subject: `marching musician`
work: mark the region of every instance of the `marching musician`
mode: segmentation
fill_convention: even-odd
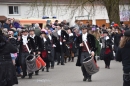
[[[70,61],[74,62],[74,50],[73,52],[74,48],[73,50],[74,46],[73,47],[74,43],[74,33],[73,35],[72,30],[73,29],[69,28],[68,27],[67,32],[69,36],[69,39],[67,43],[69,48],[70,53],[69,51],[70,54],[68,62],[69,61],[70,63]]]
[[[19,49],[19,53],[21,66],[23,73],[23,74],[21,78],[25,78],[25,76],[27,76],[27,71],[26,58],[29,54],[30,52],[28,51],[33,49],[31,41],[32,43],[33,41],[33,39],[32,38],[28,36],[28,30],[24,29],[22,31],[22,36],[19,36],[18,38],[18,42],[20,46]],[[32,77],[32,73],[29,73],[28,76],[29,74],[29,79],[33,78]],[[27,48],[27,46],[28,46],[28,47]],[[28,48],[29,48],[29,49],[28,50]]]
[[[45,31],[42,31],[41,34],[41,42],[42,40],[41,44],[42,42],[41,51],[41,55],[42,59],[46,62],[46,72],[49,72],[50,65],[51,59],[52,61],[52,57],[51,50],[52,48],[50,40],[47,35]],[[44,71],[44,68],[41,70]]]
[[[82,34],[79,36],[77,41],[79,46],[79,55],[81,56],[78,56],[77,64],[75,65],[80,66],[81,64],[81,69],[84,77],[83,81],[86,81],[88,78],[88,82],[89,82],[93,81],[91,79],[91,75],[89,75],[85,69],[84,65],[83,64],[84,59],[89,56],[89,53],[86,47],[84,42],[86,42],[89,47],[89,48],[91,51],[91,56],[94,57],[94,54],[96,53],[94,53],[96,49],[95,46],[95,40],[94,36],[88,33],[87,30],[88,32],[88,27],[86,25],[82,25],[81,30],[82,28]]]
[[[102,43],[102,47],[100,55],[100,59],[103,60],[104,60],[105,64],[105,68],[111,69],[110,68],[110,64],[111,60],[115,59],[113,57],[112,43],[111,39],[108,34],[108,32],[104,30],[103,33],[103,38],[102,36],[100,42]]]
[[[41,46],[41,38],[35,34],[35,29],[34,28],[30,28],[29,33],[29,38],[30,36],[33,40],[33,42],[31,42],[31,44],[34,50],[33,51],[35,55],[39,54],[40,56],[41,51],[40,53],[41,49],[40,50]],[[38,75],[39,71],[35,71],[35,75]]]
[[[55,52],[56,44],[56,40],[57,38],[52,34],[51,30],[48,30],[48,37],[50,40],[50,42],[52,47],[51,51],[52,57],[52,61],[50,62],[51,64],[51,69],[54,69],[55,59],[54,61],[55,56]]]
[[[56,46],[56,50],[58,61],[57,65],[59,65],[61,62],[61,65],[65,65],[64,62],[64,54],[66,50],[66,47],[65,42],[67,42],[69,37],[67,33],[65,32],[67,31],[62,30],[62,26],[60,25],[59,25],[55,28],[58,30],[54,33],[53,34],[57,37]]]

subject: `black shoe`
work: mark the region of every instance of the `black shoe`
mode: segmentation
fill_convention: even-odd
[[[24,76],[21,76],[22,80],[23,79],[27,76],[22,75]]]
[[[51,67],[51,69],[54,69],[54,67]]]
[[[85,77],[84,76],[83,81],[86,81],[88,79]]]
[[[65,58],[65,63],[67,63],[67,58]]]
[[[63,63],[61,63],[61,65],[66,65]]]
[[[69,56],[68,62],[72,61],[71,60],[71,58]]]
[[[35,75],[40,75],[37,73],[35,73]]]
[[[29,79],[32,79],[32,76],[29,76]]]
[[[108,68],[109,69],[110,69],[109,65]]]
[[[43,73],[44,69],[44,67],[42,70]]]
[[[47,67],[46,72],[49,72],[49,69]]]
[[[70,62],[74,62],[74,57],[72,57],[72,61]]]
[[[92,80],[90,79],[88,79],[88,82],[92,82]]]
[[[17,74],[17,77],[22,77],[22,75],[21,74]]]
[[[59,65],[59,63],[56,64]]]

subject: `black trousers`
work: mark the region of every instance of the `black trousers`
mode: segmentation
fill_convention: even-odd
[[[23,76],[27,76],[27,70],[26,59],[25,58],[30,54],[26,52],[22,53],[21,54],[21,59],[20,59],[22,71],[23,71]]]
[[[58,63],[64,63],[64,53],[62,52],[57,52]]]
[[[91,75],[88,74],[83,64],[81,67],[81,68],[83,75],[85,78],[91,79]]]
[[[46,64],[46,68],[49,69],[50,67],[50,61],[47,59],[42,59],[44,60]]]
[[[50,63],[52,68],[53,67],[54,67],[55,62],[54,57],[55,59],[55,49],[53,47],[51,51],[52,57],[52,61]]]
[[[106,66],[109,67],[110,67],[110,61],[112,61],[108,58],[105,58],[104,61]]]
[[[84,59],[89,56],[89,53],[87,52],[81,52],[81,65],[82,63],[81,69],[84,77],[87,78],[91,79],[91,75],[88,74],[82,62],[83,62]]]
[[[64,62],[64,52],[62,46],[60,46],[61,48],[61,52],[57,52],[57,56],[56,54],[58,62],[59,64],[61,62],[62,65]]]
[[[25,53],[21,53],[21,60],[20,58],[21,62],[21,67],[23,72],[23,76],[27,76],[27,68],[26,61],[26,57],[30,54],[27,52],[23,52]],[[32,76],[33,73],[29,73],[28,75],[31,76]]]

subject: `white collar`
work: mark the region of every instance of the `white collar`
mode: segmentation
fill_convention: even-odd
[[[34,33],[33,37],[31,34],[30,37],[34,39],[35,35]]]
[[[23,42],[23,46],[24,45],[28,43],[27,36],[28,38],[28,35],[26,36],[22,35]]]
[[[87,32],[84,34],[82,35],[86,36],[89,34]]]
[[[82,34],[82,39],[83,41],[87,41],[87,37],[88,33],[87,32],[84,34]]]
[[[105,40],[108,40],[109,38],[109,36],[107,36],[106,35]]]
[[[73,36],[73,33],[70,33],[69,36]]]
[[[50,34],[48,36],[51,41],[52,39],[52,38]]]
[[[22,37],[23,38],[27,38],[28,36],[29,35],[24,36],[23,34]]]
[[[47,41],[45,37],[43,37],[44,42],[46,42]]]

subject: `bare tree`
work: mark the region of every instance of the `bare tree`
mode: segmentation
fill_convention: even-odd
[[[37,9],[38,12],[38,7],[36,6],[43,6],[43,15],[46,14],[47,10],[49,9],[48,7],[52,8],[51,9],[49,13],[52,13],[53,15],[53,6],[56,6],[57,10],[61,10],[60,9],[62,10],[61,6],[59,5],[63,3],[61,2],[65,3],[64,6],[66,3],[66,7],[67,9],[66,10],[70,10],[71,8],[71,16],[73,17],[74,15],[77,11],[78,9],[81,14],[83,11],[89,11],[87,10],[86,9],[86,8],[88,5],[92,7],[94,10],[95,5],[98,4],[102,5],[106,8],[108,15],[110,23],[114,21],[115,23],[120,24],[120,12],[119,7],[120,3],[124,3],[125,1],[129,1],[130,4],[130,0],[34,0],[34,3],[30,6],[33,8]],[[89,13],[93,11],[91,10],[88,12],[90,16],[90,14],[92,13]],[[69,11],[65,11],[67,12]]]

